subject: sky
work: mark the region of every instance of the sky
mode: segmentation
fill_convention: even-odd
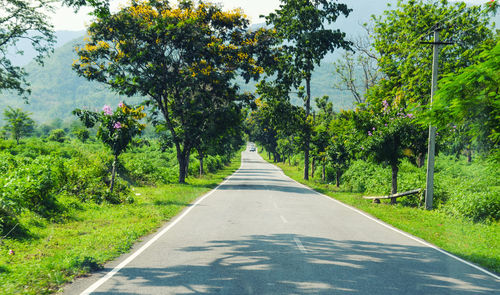
[[[258,15],[265,15],[273,11],[279,7],[280,0],[215,0],[211,2],[221,3],[225,10],[237,8],[242,8],[252,23],[261,23],[265,21]],[[52,17],[52,22],[56,30],[61,30],[78,31],[85,30],[87,25],[91,23],[91,17],[87,14],[91,9],[84,8],[79,11],[79,13],[75,14],[72,8],[64,7],[60,7]],[[123,0],[111,0],[111,8],[116,11],[120,6],[125,4],[129,1]],[[487,2],[487,0],[465,0],[465,2],[476,4],[482,4]],[[350,0],[353,1],[372,1],[370,0]],[[345,1],[340,1],[348,4],[349,0]]]

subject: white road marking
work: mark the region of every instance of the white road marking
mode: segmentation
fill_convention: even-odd
[[[301,242],[299,238],[295,237],[294,240],[297,246],[301,252],[306,253],[307,253],[307,251]]]
[[[417,242],[433,249],[456,260],[474,268],[496,279],[496,280],[500,280],[500,276],[497,275],[483,268],[465,260],[458,257],[444,250],[421,239],[413,236],[390,225],[367,214],[362,211],[355,208],[349,205],[343,203],[329,196],[323,194],[314,190],[299,182],[285,175],[285,176],[304,188],[309,190],[319,195],[337,203],[353,211],[358,213],[371,220],[383,226],[400,234]]]
[[[288,223],[288,222],[285,218],[284,216],[280,215],[280,217],[283,222],[284,223]]]
[[[162,236],[167,232],[181,220],[195,207],[199,204],[205,199],[209,196],[213,194],[219,187],[229,181],[232,176],[238,172],[241,167],[242,163],[239,169],[237,170],[224,181],[215,188],[203,196],[191,206],[187,208],[184,212],[173,221],[168,226],[158,233],[145,244],[130,256],[109,272],[103,277],[86,289],[79,295],[87,295],[93,292],[113,276],[124,267],[132,261],[150,246]]]

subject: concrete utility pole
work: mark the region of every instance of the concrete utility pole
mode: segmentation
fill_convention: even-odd
[[[433,190],[434,174],[435,152],[435,145],[436,127],[430,125],[429,128],[428,151],[427,169],[426,178],[425,202],[425,206],[427,210],[431,210],[433,206]],[[429,44],[433,45],[433,53],[432,76],[432,83],[431,90],[430,105],[432,105],[434,95],[437,89],[438,71],[438,67],[439,49],[440,45],[454,44],[449,42],[440,42],[440,38],[439,33],[442,29],[437,25],[434,29],[434,42],[420,42],[423,44]]]

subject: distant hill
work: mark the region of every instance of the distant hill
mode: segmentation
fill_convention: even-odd
[[[9,106],[21,108],[32,113],[32,118],[39,123],[45,123],[57,118],[67,121],[75,118],[71,113],[73,109],[84,107],[92,109],[100,108],[105,104],[114,105],[123,100],[133,103],[139,102],[141,98],[129,98],[117,95],[110,91],[106,86],[96,82],[91,82],[77,75],[71,68],[72,62],[77,57],[73,47],[84,41],[82,36],[55,50],[51,56],[47,58],[43,67],[33,62],[29,63],[25,68],[28,74],[31,84],[32,94],[29,99],[29,104],[25,104],[22,99],[15,94],[7,92],[0,94],[0,117],[4,107]],[[349,93],[337,91],[331,87],[334,78],[331,63],[325,63],[313,73],[312,88],[312,97],[327,95],[331,98],[337,110],[352,107]],[[239,80],[242,90],[254,92],[255,88],[254,83],[244,85],[243,81]],[[296,99],[292,101],[297,104],[304,104]]]
[[[7,92],[0,94],[0,106],[4,107],[9,106],[21,108],[32,113],[32,118],[41,123],[50,121],[56,118],[67,120],[75,119],[71,113],[73,109],[82,107],[95,108],[101,108],[105,104],[115,105],[124,100],[133,102],[133,100],[118,96],[113,93],[100,83],[87,81],[86,79],[78,76],[71,68],[72,62],[76,58],[76,54],[73,50],[76,44],[83,43],[83,36],[82,36],[55,50],[51,56],[47,58],[43,67],[33,62],[29,63],[25,68],[29,76],[28,78],[31,83],[32,94],[29,99],[29,105],[25,104],[22,99],[15,94]]]
[[[36,55],[36,51],[32,49],[30,42],[24,39],[17,43],[17,48],[25,52],[23,55],[15,54],[15,49],[11,47],[7,56],[15,66],[25,66],[31,62]],[[56,41],[54,48],[56,49],[66,44],[72,40],[81,36],[85,34],[85,31],[55,31]]]

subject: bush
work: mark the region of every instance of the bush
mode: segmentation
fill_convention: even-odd
[[[348,191],[361,193],[365,192],[382,194],[386,194],[390,193],[391,185],[391,173],[390,168],[384,168],[378,165],[361,160],[357,160],[352,162],[348,169],[344,173],[341,178],[341,180],[344,189]]]
[[[66,139],[66,134],[64,130],[62,129],[54,129],[52,130],[51,130],[49,135],[48,140],[63,143]]]
[[[49,217],[60,211],[55,196],[55,189],[60,182],[61,174],[61,162],[55,158],[48,156],[44,156],[34,160],[29,164],[21,166],[9,171],[3,179],[3,184],[1,188],[0,195],[2,202],[2,207],[5,211],[17,214],[26,208],[45,217]]]

